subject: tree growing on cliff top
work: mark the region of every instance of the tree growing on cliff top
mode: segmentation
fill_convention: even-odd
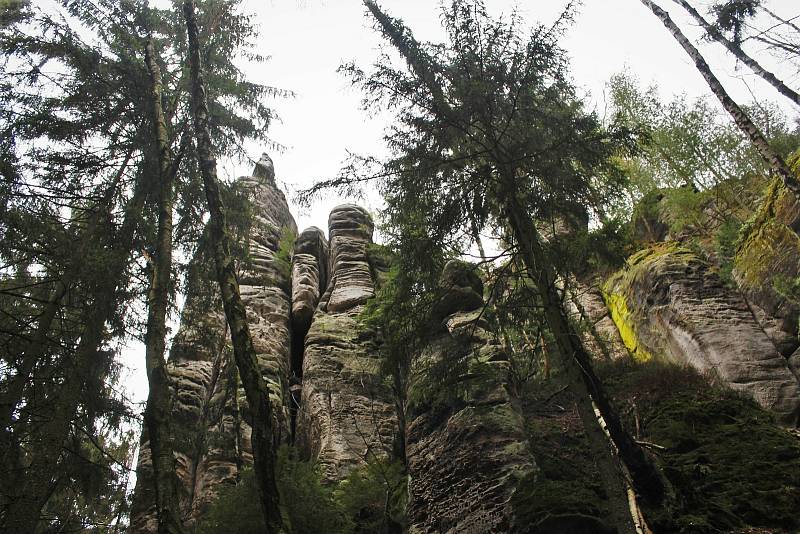
[[[579,410],[611,499],[617,525],[626,533],[633,529],[622,484],[606,439],[595,419],[592,403],[596,403],[606,420],[614,442],[641,498],[658,506],[666,495],[662,480],[649,459],[623,428],[591,366],[591,360],[565,311],[559,285],[570,272],[538,229],[557,220],[582,220],[587,210],[601,213],[605,202],[618,191],[621,175],[611,157],[632,146],[629,130],[603,127],[595,115],[584,110],[568,79],[566,56],[556,43],[573,12],[570,5],[554,27],[537,26],[529,35],[523,37],[519,18],[513,15],[508,22],[491,20],[480,1],[454,1],[442,8],[442,20],[450,42],[438,45],[419,43],[403,23],[385,14],[374,1],[364,0],[380,32],[406,63],[407,68],[395,68],[390,57],[382,57],[369,74],[352,64],[342,68],[365,93],[365,107],[390,107],[397,119],[385,139],[394,156],[383,162],[368,160],[361,170],[355,161],[339,178],[318,184],[317,189],[330,186],[350,186],[376,177],[387,206],[384,213],[389,232],[405,238],[409,255],[424,265],[431,246],[445,248],[473,241],[476,231],[498,230],[520,260],[540,298],[546,322],[554,336],[562,364],[579,405]]]

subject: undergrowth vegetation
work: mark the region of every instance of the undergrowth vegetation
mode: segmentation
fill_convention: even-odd
[[[326,484],[319,466],[293,457],[294,451],[284,446],[278,454],[279,487],[285,524],[290,525],[292,534],[357,534],[398,532],[404,521],[406,490],[406,479],[402,464],[384,459],[373,459],[362,467],[353,470],[339,483]],[[244,469],[235,485],[222,487],[216,499],[195,529],[195,534],[258,534],[264,532],[263,514],[257,505],[257,485],[252,469]]]
[[[636,429],[636,439],[648,444],[675,493],[670,506],[660,510],[651,510],[648,515],[654,532],[707,533],[738,531],[747,527],[771,528],[795,533],[800,525],[800,441],[790,433],[776,425],[773,416],[758,406],[754,401],[713,383],[689,368],[652,361],[645,363],[622,362],[602,367],[601,371],[630,428]]]

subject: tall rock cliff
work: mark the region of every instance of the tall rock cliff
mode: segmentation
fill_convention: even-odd
[[[402,396],[382,366],[381,336],[360,321],[366,302],[378,292],[390,266],[373,245],[373,221],[365,210],[353,204],[339,205],[330,212],[328,234],[313,226],[299,234],[282,193],[276,188],[272,163],[265,155],[250,176],[239,179],[234,187],[251,201],[242,218],[238,255],[241,289],[259,360],[275,409],[275,443],[293,448],[295,457],[319,467],[322,485],[315,490],[335,501],[362,467],[390,457],[402,463],[401,491],[406,501],[404,518],[384,522],[381,532],[396,532],[402,521],[411,533],[558,532],[617,532],[615,515],[576,408],[577,399],[566,388],[557,368],[544,365],[526,390],[510,378],[517,357],[548,359],[545,332],[511,343],[490,324],[484,294],[500,295],[503,289],[486,292],[474,266],[453,260],[444,269],[429,331],[413,358]],[[790,434],[776,426],[766,409],[788,426],[796,425],[800,404],[800,383],[788,351],[766,326],[776,321],[766,309],[759,313],[738,291],[723,284],[709,264],[675,243],[657,243],[635,255],[600,288],[581,280],[568,280],[565,302],[627,426],[639,441],[659,452],[654,457],[677,494],[668,518],[660,511],[649,512],[655,530],[671,531],[698,518],[717,526],[776,525],[800,528],[800,519],[792,515],[800,499],[800,447]],[[198,525],[223,488],[233,487],[252,460],[248,408],[240,385],[213,271],[213,260],[202,245],[190,265],[185,305],[168,360],[174,394],[173,421],[184,518],[189,526]],[[142,437],[131,531],[156,532],[147,435]],[[389,509],[389,493],[380,491],[377,516]],[[759,465],[749,469],[744,454]],[[355,523],[365,509],[354,509]],[[726,516],[716,513],[724,501]]]
[[[406,458],[409,477],[409,496],[408,513],[411,533],[507,532],[519,531],[511,501],[518,482],[534,471],[534,464],[524,432],[522,419],[507,390],[508,358],[499,345],[492,343],[487,324],[480,316],[484,310],[483,285],[471,265],[453,260],[446,265],[441,278],[444,305],[440,310],[442,326],[416,360],[411,373],[406,441]]]
[[[180,327],[173,341],[168,364],[174,394],[173,421],[184,517],[190,525],[201,515],[212,501],[221,485],[235,481],[241,468],[252,461],[251,455],[249,414],[239,382],[221,301],[216,284],[212,257],[201,243],[198,253],[191,263],[187,283],[186,301],[180,319]],[[276,186],[272,161],[265,154],[256,165],[252,176],[240,178],[234,186],[249,200],[252,216],[245,223],[246,240],[239,258],[240,292],[247,308],[249,325],[261,369],[268,385],[276,417],[276,440],[281,441],[289,432],[288,382],[290,374],[290,329],[291,289],[290,252],[280,248],[296,234],[296,226],[283,194]],[[146,432],[141,443],[131,527],[131,532],[156,532],[156,524],[148,442]]]
[[[380,373],[380,358],[376,343],[376,334],[360,327],[358,316],[367,300],[374,295],[376,282],[368,260],[368,246],[372,243],[373,223],[368,213],[360,207],[348,204],[334,207],[329,218],[330,255],[327,268],[330,277],[327,288],[321,298],[305,340],[302,362],[302,398],[299,417],[297,442],[305,456],[320,463],[328,480],[341,480],[350,469],[370,459],[390,453],[398,432],[391,392]]]

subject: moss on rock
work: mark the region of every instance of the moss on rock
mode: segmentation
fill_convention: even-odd
[[[674,490],[676,497],[670,508],[649,511],[647,515],[655,532],[730,532],[748,528],[768,528],[775,532],[797,532],[800,526],[800,444],[796,437],[775,424],[774,417],[753,402],[729,390],[713,386],[703,377],[690,369],[661,362],[629,363],[609,365],[601,370],[607,385],[618,405],[629,407],[622,412],[631,428],[638,428],[638,439],[659,446],[655,457]]]
[[[798,334],[798,310],[800,303],[800,239],[796,222],[800,219],[800,201],[787,189],[779,178],[775,178],[768,186],[758,210],[742,227],[733,265],[733,276],[746,295],[755,303],[772,315],[783,319],[788,323],[784,328],[791,334]],[[800,175],[800,149],[788,160],[794,172]]]
[[[653,244],[637,252],[629,257],[624,267],[608,279],[602,288],[602,292],[605,303],[625,345],[635,359],[639,361],[650,361],[654,355],[654,349],[645,345],[637,331],[644,318],[640,316],[641,312],[633,304],[633,294],[636,283],[654,263],[668,261],[672,263],[685,264],[698,260],[694,253],[675,242],[664,242]]]

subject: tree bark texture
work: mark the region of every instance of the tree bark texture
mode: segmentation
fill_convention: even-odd
[[[198,30],[194,0],[185,0],[183,5],[188,35],[192,101],[198,158],[210,215],[208,226],[215,260],[216,272],[233,346],[234,356],[252,416],[254,468],[259,490],[259,497],[264,515],[267,534],[282,532],[283,528],[276,479],[272,424],[272,408],[265,382],[261,375],[247,321],[245,308],[240,295],[234,260],[230,251],[229,237],[226,230],[225,213],[219,190],[216,163],[210,134],[209,115],[198,37]]]
[[[174,202],[174,174],[172,170],[173,159],[162,104],[162,79],[152,42],[148,41],[145,52],[145,61],[151,80],[151,88],[153,132],[158,153],[158,223],[155,249],[152,264],[151,286],[148,293],[148,315],[145,339],[145,356],[149,390],[145,415],[152,461],[159,534],[181,534],[183,530],[180,514],[179,486],[175,468],[176,464],[171,428],[172,398],[165,359],[167,329],[166,325],[171,281],[173,227],[172,213]]]

